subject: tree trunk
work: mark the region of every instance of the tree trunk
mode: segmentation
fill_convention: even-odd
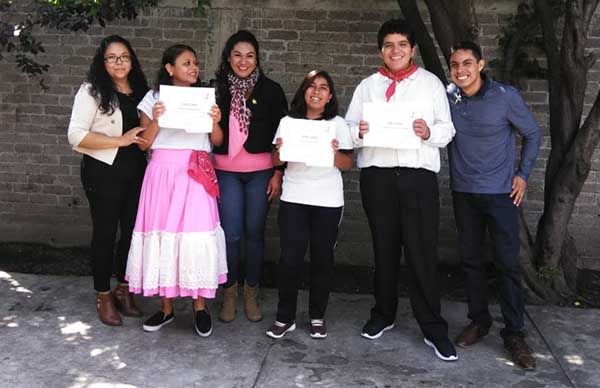
[[[585,44],[591,16],[598,5],[598,0],[594,0],[583,3],[579,1],[571,1],[566,3],[564,26],[560,55],[560,71],[551,70],[551,85],[560,85],[550,91],[558,109],[550,109],[550,131],[552,146],[546,169],[544,214],[539,221],[536,242],[535,255],[539,266],[557,270],[557,274],[551,280],[552,287],[562,295],[568,295],[574,292],[577,256],[575,247],[568,232],[568,226],[574,206],[590,170],[592,152],[598,142],[597,126],[600,120],[600,95],[597,99],[584,124],[580,129],[589,67],[594,63],[594,57],[585,55]],[[547,3],[537,0],[536,6],[548,15]],[[550,24],[542,22],[545,35]],[[549,66],[556,66],[556,62],[549,62]]]
[[[541,303],[544,301],[559,301],[560,299],[553,289],[546,284],[538,277],[538,273],[533,263],[533,243],[530,231],[523,214],[523,208],[519,209],[519,236],[520,242],[519,259],[523,271],[524,281],[527,292],[527,300],[532,303]]]
[[[475,10],[474,0],[425,0],[426,5],[430,15],[432,27],[440,48],[448,65],[451,52],[452,45],[463,40],[477,41],[479,33],[479,26],[476,15]]]
[[[429,33],[418,8],[415,0],[398,0],[398,3],[401,9],[403,15],[414,31],[416,40],[419,48],[420,54],[426,69],[435,74],[445,85],[448,83],[445,72],[436,49],[434,42]]]

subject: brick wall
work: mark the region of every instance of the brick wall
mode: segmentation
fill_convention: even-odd
[[[115,23],[105,28],[94,27],[86,33],[59,33],[50,30],[42,34],[47,53],[39,58],[52,66],[45,78],[51,90],[42,93],[36,82],[28,79],[16,71],[13,64],[0,61],[0,241],[31,241],[62,245],[85,245],[89,241],[90,225],[87,203],[79,181],[79,157],[67,144],[66,133],[73,97],[85,75],[95,48],[103,36],[116,33],[128,38],[136,50],[150,81],[154,79],[163,49],[173,43],[187,43],[198,50],[203,81],[212,78],[225,40],[235,29],[246,28],[255,32],[261,45],[261,64],[266,73],[281,84],[290,99],[306,72],[317,67],[332,73],[343,110],[347,106],[355,87],[361,79],[375,71],[380,62],[376,46],[376,31],[383,21],[400,13],[397,2],[389,0],[362,2],[358,0],[320,1],[247,0],[243,1],[213,0],[206,17],[195,17],[188,1],[164,0],[162,8],[144,11],[136,20]],[[583,256],[580,266],[600,269],[600,220],[599,213],[600,191],[600,149],[594,155],[593,168],[577,203],[570,228],[576,237]],[[364,265],[372,263],[370,235],[361,205],[358,187],[358,172],[354,170],[344,175],[346,198],[345,214],[339,238],[338,262]],[[489,61],[497,55],[496,38],[505,16],[515,10],[516,1],[505,0],[478,6],[484,54]],[[442,197],[441,258],[452,261],[456,259],[454,224],[449,193],[446,153],[439,178]],[[528,223],[534,228],[543,208],[543,174],[550,143],[546,135],[532,178],[525,206]],[[524,83],[523,94],[545,131],[548,117],[546,83],[537,79]],[[278,249],[275,202],[269,216],[268,229],[268,259],[275,259]],[[600,77],[600,65],[590,75],[589,103],[593,102]],[[600,27],[592,29],[594,52],[600,47]]]

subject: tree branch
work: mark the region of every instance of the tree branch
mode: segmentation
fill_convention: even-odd
[[[446,0],[424,0],[430,15],[433,30],[441,50],[448,66],[452,45],[463,40],[476,41],[479,33],[479,28],[475,11],[474,0],[453,0],[449,2]]]
[[[591,21],[600,1],[600,0],[584,0],[582,8],[583,17],[584,21],[585,34],[587,35]]]
[[[426,5],[429,12],[433,31],[447,64],[449,64],[450,51],[453,44],[457,41],[456,32],[453,27],[448,21],[450,20],[450,15],[444,2],[440,0],[425,0]]]
[[[437,76],[444,84],[448,83],[444,69],[442,65],[434,43],[421,16],[415,0],[398,0],[398,3],[406,20],[413,28],[422,59],[426,68]]]
[[[577,170],[578,174],[584,174],[586,179],[591,167],[591,161],[592,155],[600,142],[600,92],[596,95],[596,99],[575,139],[576,153],[578,156],[578,166]]]

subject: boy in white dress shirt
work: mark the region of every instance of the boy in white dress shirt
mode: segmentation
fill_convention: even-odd
[[[408,290],[413,313],[423,333],[425,343],[433,348],[437,357],[446,361],[457,360],[456,350],[448,337],[447,322],[441,317],[437,261],[439,218],[439,193],[436,173],[440,170],[439,149],[445,147],[455,134],[445,89],[440,80],[433,74],[415,65],[413,59],[416,50],[414,33],[406,21],[392,18],[383,24],[378,33],[378,44],[383,64],[378,72],[363,80],[356,89],[345,118],[349,122],[357,153],[357,163],[360,170],[360,186],[363,206],[367,216],[373,240],[375,263],[374,289],[375,303],[369,319],[363,327],[361,335],[369,339],[379,338],[385,331],[393,328],[397,309],[397,276],[401,257],[404,252],[408,276]],[[418,149],[400,149],[363,146],[363,136],[369,132],[369,123],[363,120],[363,104],[369,102],[389,104],[389,109],[399,110],[417,106],[419,111],[412,124],[414,134],[421,139]]]

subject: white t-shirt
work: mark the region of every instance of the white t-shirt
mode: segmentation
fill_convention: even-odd
[[[183,149],[200,150],[210,152],[211,148],[209,134],[205,133],[189,133],[181,129],[168,128],[160,127],[156,137],[150,149]],[[154,94],[151,89],[144,97],[137,107],[142,112],[146,114],[151,119],[153,119],[152,108],[159,99],[159,93]]]
[[[320,167],[308,166],[303,163],[295,162],[288,162],[283,178],[281,200],[288,202],[309,205],[327,207],[340,207],[344,205],[343,184],[341,173],[337,167]],[[328,121],[334,121],[336,125],[336,138],[339,143],[339,149],[352,150],[353,146],[352,140],[349,128],[344,119],[338,116]],[[280,130],[278,128],[273,144],[279,136]]]

